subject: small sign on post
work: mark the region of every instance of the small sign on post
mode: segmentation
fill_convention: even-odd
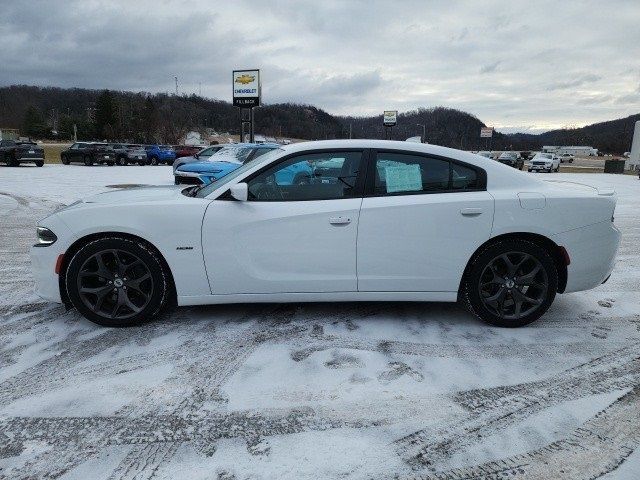
[[[244,141],[245,135],[245,127],[249,127],[249,142],[254,143],[254,121],[253,108],[261,105],[261,91],[260,72],[257,68],[252,70],[234,70],[232,78],[233,92],[233,105],[240,108],[240,118],[241,126],[240,133],[241,141]]]
[[[480,137],[483,138],[491,138],[493,134],[493,127],[482,127],[480,131]]]
[[[391,111],[383,111],[383,125],[385,129],[385,139],[391,139],[391,128],[397,124],[397,110],[393,110]]]
[[[397,123],[397,111],[395,110],[393,111],[384,111],[383,116],[383,122],[384,126],[388,127],[392,127],[396,125]]]

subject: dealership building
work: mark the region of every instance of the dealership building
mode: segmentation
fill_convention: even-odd
[[[542,152],[548,153],[563,154],[567,153],[572,155],[587,156],[595,156],[598,154],[598,150],[592,147],[588,146],[543,146]]]

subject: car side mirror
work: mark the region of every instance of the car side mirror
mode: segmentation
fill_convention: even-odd
[[[248,199],[248,187],[247,183],[242,182],[231,186],[230,191],[231,196],[235,199],[239,201],[246,202]]]

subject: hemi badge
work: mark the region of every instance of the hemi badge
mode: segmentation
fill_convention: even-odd
[[[176,250],[193,250],[193,247],[188,246],[185,246],[181,247],[177,247]]]

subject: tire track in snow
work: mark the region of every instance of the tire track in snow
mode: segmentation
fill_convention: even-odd
[[[635,344],[607,354],[583,364],[566,370],[545,380],[487,389],[476,389],[458,393],[453,398],[469,412],[470,416],[456,425],[449,425],[440,430],[420,430],[395,441],[394,445],[398,454],[413,467],[432,467],[445,460],[453,453],[459,451],[483,438],[496,433],[521,420],[559,403],[597,394],[635,387],[640,384],[640,355],[639,344]]]
[[[566,438],[552,443],[542,448],[526,453],[472,467],[455,469],[427,475],[418,475],[406,477],[415,480],[497,480],[511,478],[531,480],[566,479],[595,479],[613,471],[623,463],[627,458],[640,445],[640,388],[636,387],[575,430]]]

